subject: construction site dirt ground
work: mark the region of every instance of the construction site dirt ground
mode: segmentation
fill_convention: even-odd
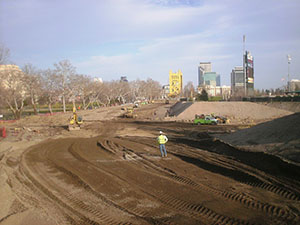
[[[263,123],[260,116],[258,125],[254,118],[246,118],[251,124],[245,122],[211,126],[198,126],[171,118],[164,118],[171,105],[156,103],[139,108],[135,111],[137,119],[120,118],[122,111],[120,106],[79,112],[83,117],[85,123],[80,131],[67,131],[69,113],[50,116],[36,116],[28,117],[12,123],[2,123],[0,127],[5,126],[7,131],[7,137],[0,140],[0,225],[106,224],[265,224],[300,224],[300,169],[298,161],[299,149],[299,113],[277,114],[273,113],[271,118]],[[270,154],[262,149],[264,134],[257,135],[258,130],[270,131],[274,136],[267,136],[268,147],[274,139],[274,149],[278,146],[277,139],[280,132],[272,133],[275,125],[280,129],[287,123],[295,133],[290,139],[288,135],[281,138],[279,142],[285,142],[285,148],[281,147],[281,151]],[[168,136],[169,141],[166,145],[168,157],[161,158],[156,139],[161,129]],[[288,143],[293,144],[293,157],[289,158],[279,154],[290,148]],[[251,148],[243,148],[244,143],[238,141],[241,137],[246,138]],[[252,137],[256,142],[249,142]],[[267,110],[277,110],[275,107]],[[288,132],[287,128],[281,132]]]

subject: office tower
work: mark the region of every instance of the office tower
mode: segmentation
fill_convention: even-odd
[[[212,69],[211,62],[200,62],[200,65],[198,67],[198,86],[204,85],[205,84],[204,81],[204,77],[203,77],[206,72],[212,72]]]
[[[242,66],[235,66],[231,73],[231,92],[233,96],[245,96],[245,79],[244,70]]]

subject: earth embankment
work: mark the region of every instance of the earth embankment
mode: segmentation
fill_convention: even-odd
[[[249,102],[195,102],[188,107],[180,113],[175,117],[180,120],[193,120],[196,114],[206,114],[204,115],[211,114],[227,117],[231,122],[236,123],[257,123],[270,120],[284,116],[292,114],[293,112],[281,109],[277,109],[260,104]],[[179,109],[176,111],[180,111]]]
[[[254,151],[261,151],[276,155],[289,160],[300,164],[300,113],[297,113],[290,115],[259,124],[250,128],[239,130],[231,134],[215,135],[219,138],[235,146],[241,146],[239,147],[250,149]]]

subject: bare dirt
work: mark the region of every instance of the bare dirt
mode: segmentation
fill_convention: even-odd
[[[275,102],[269,102],[267,103],[263,102],[259,104],[263,104],[263,105],[276,108],[286,110],[293,112],[300,112],[300,102],[277,102],[273,101]]]
[[[223,116],[229,119],[231,123],[236,124],[248,124],[250,123],[255,124],[259,123],[278,118],[284,116],[294,113],[288,110],[270,107],[266,105],[249,102],[195,102],[189,107],[177,116],[177,120],[190,120],[194,119],[195,114],[214,114],[219,116]]]
[[[250,150],[255,151],[260,151],[275,155],[281,157],[286,160],[290,160],[292,162],[300,164],[300,113],[296,113],[294,114],[279,118],[259,124],[250,128],[240,130],[236,132],[230,134],[216,135],[215,136],[232,145],[241,147],[241,148]]]
[[[136,109],[137,119],[122,119],[118,117],[122,114],[120,107],[116,107],[80,112],[85,120],[84,127],[79,131],[68,132],[66,128],[69,114],[61,114],[47,117],[37,116],[23,119],[14,123],[4,124],[8,131],[8,137],[0,141],[0,224],[10,225],[29,224],[36,225],[53,224],[300,224],[300,167],[282,160],[275,156],[261,152],[237,148],[215,138],[214,135],[222,133],[226,134],[239,129],[241,125],[197,126],[187,123],[162,120],[170,105],[160,104],[153,104]],[[163,130],[169,138],[167,145],[168,157],[161,159],[156,140],[159,130]]]

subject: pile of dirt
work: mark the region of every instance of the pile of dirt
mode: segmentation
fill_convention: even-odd
[[[184,120],[193,120],[196,114],[212,114],[220,116],[224,116],[228,118],[232,123],[237,123],[241,124],[246,123],[257,123],[266,121],[292,114],[292,112],[284,110],[277,109],[259,104],[248,102],[195,102],[189,107],[177,116],[177,119]]]
[[[224,141],[233,145],[257,151],[262,151],[276,155],[294,162],[300,163],[300,113],[297,113],[290,115],[260,124],[247,129],[240,130],[234,133],[230,134],[222,135],[217,136]]]
[[[272,107],[285,110],[293,112],[300,112],[300,102],[263,102],[258,104],[261,104]]]

